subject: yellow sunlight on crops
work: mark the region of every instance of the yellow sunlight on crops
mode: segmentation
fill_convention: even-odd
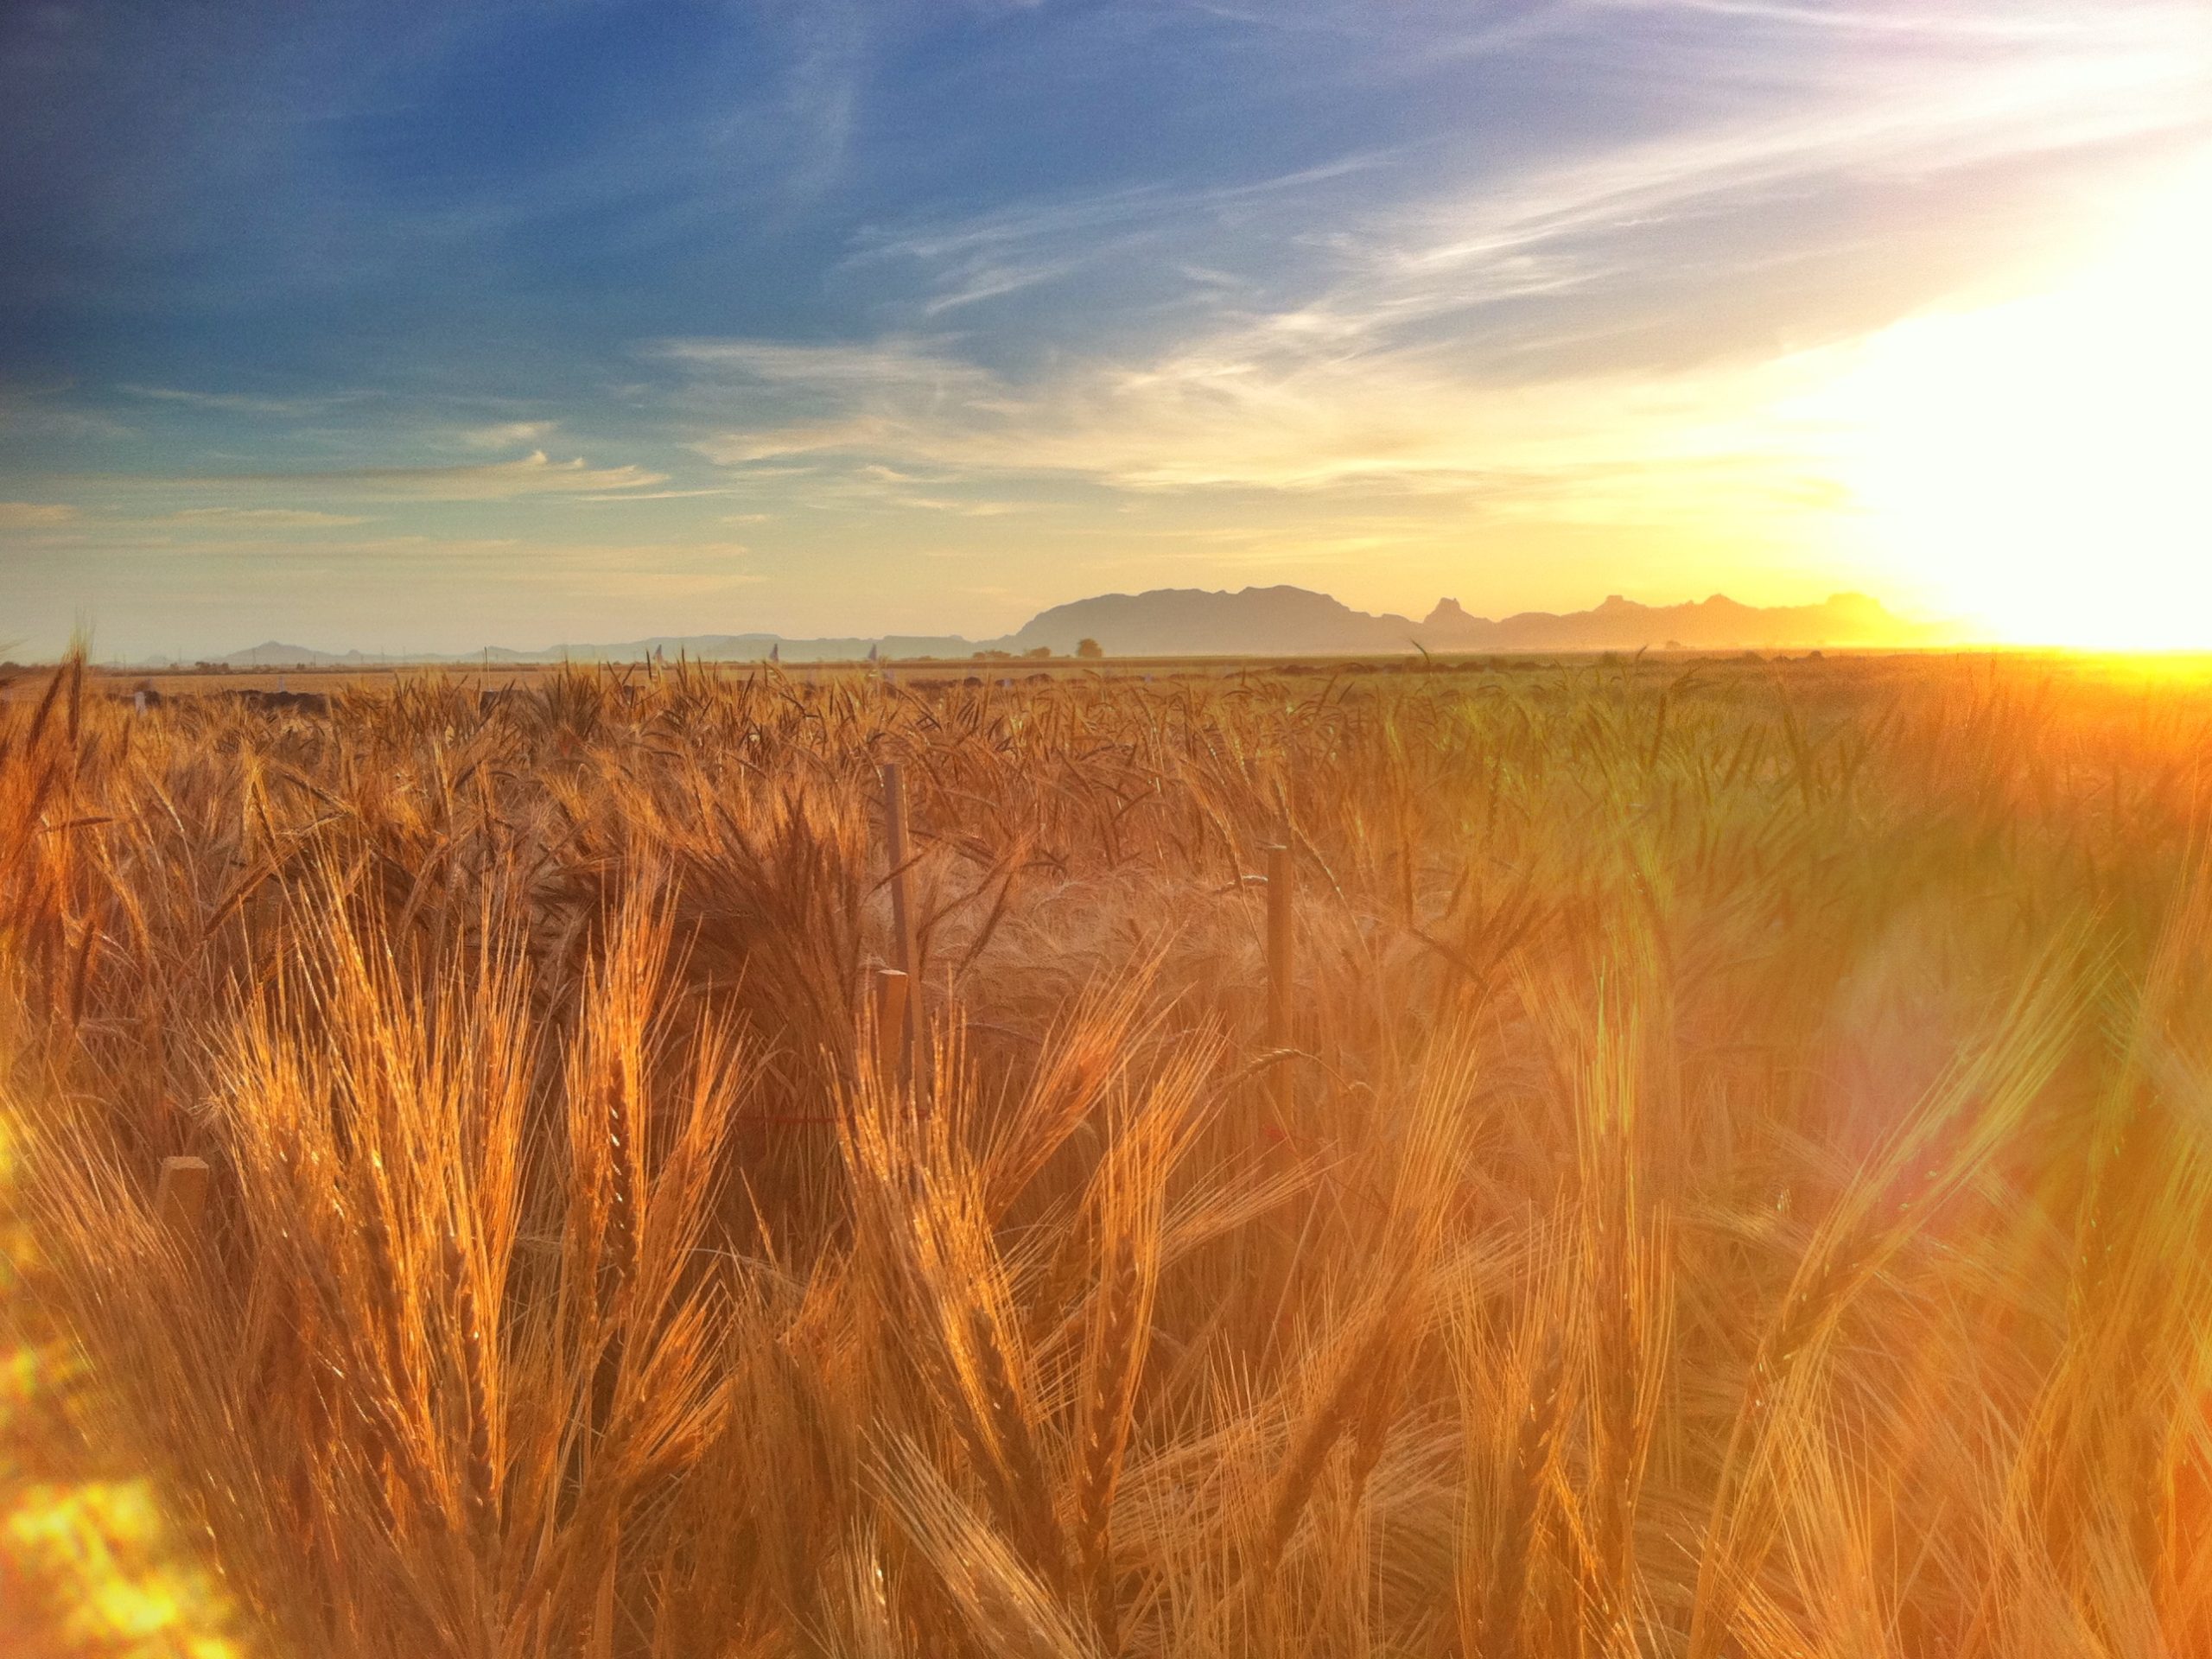
[[[241,1649],[224,1632],[231,1612],[216,1581],[188,1555],[144,1478],[113,1478],[96,1470],[73,1414],[73,1394],[86,1383],[83,1367],[63,1337],[48,1328],[25,1287],[37,1264],[28,1230],[10,1205],[14,1156],[6,1123],[0,1122],[0,1652],[13,1659],[238,1659]]]
[[[1934,602],[2012,642],[2114,650],[2166,650],[2212,644],[2212,515],[2205,485],[2212,435],[2206,397],[2212,365],[2212,154],[2145,194],[2106,256],[2056,290],[1972,311],[1916,318],[1884,331],[1861,349],[1853,367],[1813,400],[1815,416],[1844,434],[1836,466],[1866,515],[1871,540],[1924,583]]]

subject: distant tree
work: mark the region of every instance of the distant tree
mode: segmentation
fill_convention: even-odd
[[[1075,654],[1079,658],[1091,660],[1102,659],[1104,654],[1102,645],[1094,639],[1084,638],[1078,642]]]
[[[1041,645],[1025,652],[1023,655],[1029,658],[1049,658],[1052,654],[1051,648],[1047,645]]]

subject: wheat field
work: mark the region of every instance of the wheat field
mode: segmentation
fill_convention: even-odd
[[[138,715],[74,664],[0,710],[0,1092],[19,1264],[10,1302],[71,1396],[36,1437],[51,1464],[143,1480],[177,1561],[239,1652],[355,1659],[563,1656],[2128,1656],[2212,1652],[2212,888],[2203,861],[2212,690],[2098,664],[1923,658],[1065,678],[1034,685],[702,669],[550,671],[504,697],[435,675],[339,690],[327,711],[177,696]],[[209,1167],[197,1219],[157,1211],[156,1172],[178,1156]],[[906,960],[912,1021],[879,1030],[876,969]],[[882,765],[903,777],[910,856],[888,868]]]

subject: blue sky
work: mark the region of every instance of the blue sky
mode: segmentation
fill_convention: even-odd
[[[15,5],[0,20],[0,645],[45,651],[87,626],[100,653],[210,653],[267,637],[405,652],[723,630],[1000,632],[1046,605],[1103,589],[1294,581],[1372,608],[1422,609],[1448,592],[1479,612],[1729,593],[1770,603],[1868,587],[1910,607],[1955,607],[1993,556],[1948,556],[1881,506],[1883,442],[1921,400],[1892,346],[1929,317],[1982,316],[2092,279],[2106,251],[2190,216],[2212,135],[2212,7],[2145,0],[2086,4],[1669,0],[1489,4],[262,4]]]

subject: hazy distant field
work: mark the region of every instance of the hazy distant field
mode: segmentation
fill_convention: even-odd
[[[148,1560],[77,1563],[18,1529],[24,1652],[75,1652],[63,1606],[88,1573],[129,1580],[174,1623],[226,1625],[251,1651],[296,1656],[778,1655],[2125,1655],[2212,1650],[2212,890],[2203,862],[2212,685],[2183,665],[1833,656],[1823,661],[1495,663],[1414,673],[1058,664],[918,665],[894,674],[550,670],[285,682],[327,709],[175,694],[136,716],[128,677],[19,679],[0,706],[0,1116],[13,1146],[19,1329],[49,1345],[0,1435],[0,1503],[68,1507],[73,1482],[149,1474],[169,1525]],[[873,1015],[874,969],[898,959],[878,766],[899,762],[909,804],[917,1059]],[[175,1154],[211,1166],[197,1224],[156,1219],[155,1172]],[[1290,883],[1282,1002],[1270,1013],[1270,868]],[[272,690],[273,673],[161,689]]]
[[[880,665],[857,661],[785,664],[776,671],[763,664],[663,664],[667,672],[685,669],[725,676],[779,671],[798,684],[887,675],[894,684],[926,690],[963,685],[1033,684],[1040,675],[1051,679],[1233,680],[1275,675],[1325,680],[1472,675],[1522,676],[1635,664],[1642,673],[1699,671],[1707,677],[1786,673],[1792,685],[1841,674],[1859,691],[1919,677],[1927,664],[1942,663],[1954,673],[1965,664],[2003,664],[2011,671],[2105,678],[2121,659],[2081,660],[2035,652],[1671,652],[1357,657],[1319,656],[1270,661],[1234,657],[1077,658],[899,660]],[[526,689],[567,671],[561,664],[507,664],[484,669],[399,663],[388,667],[191,670],[93,668],[87,671],[86,695],[126,699],[142,685],[165,697],[279,691],[330,696],[343,689],[376,690],[427,677],[468,690]],[[0,700],[36,700],[46,690],[50,671],[35,664],[0,669]],[[2212,678],[2212,654],[2157,658],[2163,683]],[[646,664],[597,665],[619,679],[647,676]]]

